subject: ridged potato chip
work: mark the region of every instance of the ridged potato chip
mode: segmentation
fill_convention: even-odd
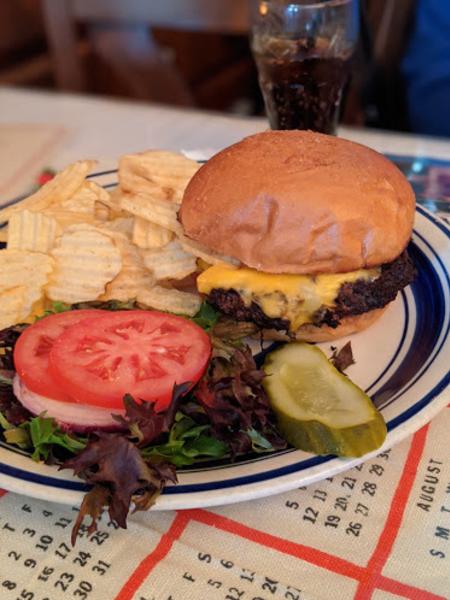
[[[54,218],[43,213],[37,213],[26,210],[23,210],[12,215],[9,221],[8,230],[7,248],[46,253],[53,247],[57,233],[58,224]]]
[[[141,153],[123,156],[119,162],[119,181],[122,189],[131,193],[140,193],[155,199],[174,202],[180,205],[183,193],[189,181],[198,169],[200,165],[195,161],[188,158],[181,154],[168,151],[158,151],[154,150]]]
[[[35,193],[20,202],[0,210],[0,223],[7,221],[13,214],[22,210],[27,209],[37,212],[42,210],[52,205],[57,205],[73,196],[82,185],[86,177],[96,164],[96,161],[88,160],[75,162],[67,167],[44,185]]]
[[[146,269],[138,248],[123,234],[117,233],[114,237],[115,242],[121,253],[122,261],[122,267],[119,273],[111,282],[107,284],[105,293],[99,299],[103,301],[114,300],[125,302],[136,299],[139,291],[151,288],[155,282],[154,276]]]
[[[3,226],[5,227],[0,228],[0,243],[6,243],[8,238],[8,226]]]
[[[93,215],[89,215],[85,213],[80,213],[58,208],[50,208],[43,211],[43,214],[56,220],[58,227],[58,233],[61,233],[70,226],[82,224],[95,224],[95,219]]]
[[[180,238],[181,247],[187,252],[192,254],[201,259],[210,265],[224,263],[235,266],[239,266],[240,262],[238,260],[228,256],[218,254],[213,252],[203,245],[184,236]]]
[[[85,180],[76,193],[59,204],[59,208],[79,213],[84,213],[93,217],[95,216],[96,206],[100,201],[105,208],[109,200],[109,195],[106,190],[94,182],[89,180]]]
[[[121,208],[121,199],[126,193],[118,187],[108,191],[108,197],[103,197],[101,201],[104,204],[109,207],[110,211],[109,218],[113,220],[113,219],[130,216],[129,214]]]
[[[157,280],[168,279],[182,279],[197,270],[196,257],[191,254],[185,252],[178,241],[172,241],[161,249],[147,250],[141,250],[145,265],[154,275]]]
[[[95,204],[94,214],[95,218],[96,221],[107,222],[109,221],[111,212],[110,207],[105,204],[99,201],[96,201]]]
[[[24,286],[18,286],[16,287],[0,291],[0,330],[1,330],[16,324],[22,321],[23,310],[26,287]]]
[[[161,226],[146,220],[139,217],[135,217],[132,235],[132,242],[141,248],[148,249],[161,248],[170,242],[174,236],[173,232]]]
[[[140,291],[137,296],[138,303],[149,308],[170,312],[177,314],[189,316],[194,316],[198,311],[202,302],[198,295],[173,289],[169,289],[159,286],[155,286],[150,289]]]
[[[187,183],[200,166],[196,162],[173,152],[150,151],[141,154],[125,156],[120,162],[119,171],[120,186],[109,192],[86,177],[95,165],[95,161],[79,161],[69,166],[34,194],[20,203],[0,211],[0,222],[11,220],[0,232],[0,239],[8,243],[8,250],[0,250],[0,325],[7,326],[32,319],[44,310],[47,302],[58,301],[69,304],[99,300],[140,301],[144,306],[185,314],[196,314],[201,301],[197,295],[171,288],[168,279],[183,279],[197,270],[197,256],[210,264],[228,260],[184,239],[181,225],[178,220],[178,209]],[[155,282],[163,280],[166,287],[155,286]]]
[[[116,277],[121,270],[122,262],[120,250],[110,236],[94,227],[87,225],[74,225],[66,230],[58,241],[58,245],[50,252],[56,262],[55,270],[46,289],[47,297],[52,300],[56,300],[71,304],[78,302],[93,301],[105,292],[106,285]]]
[[[35,304],[44,297],[44,288],[54,268],[54,262],[52,258],[45,254],[20,250],[13,250],[5,249],[0,251],[0,306],[4,300],[11,303],[11,298],[16,297],[19,304],[19,296],[21,304],[15,321],[10,322],[8,326],[25,320],[31,313]],[[23,286],[23,293],[16,291],[15,295],[9,291]],[[8,304],[9,310],[13,304]]]
[[[120,205],[123,210],[127,211],[135,216],[154,223],[179,235],[182,235],[182,227],[177,218],[178,206],[175,204],[147,197],[141,194],[127,194],[122,195],[120,201]]]
[[[106,222],[100,224],[101,229],[113,233],[115,232],[124,234],[130,239],[131,239],[134,227],[134,217],[117,217],[119,218],[112,219]]]

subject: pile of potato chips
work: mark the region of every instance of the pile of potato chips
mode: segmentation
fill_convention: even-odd
[[[97,163],[89,160],[79,161],[69,166],[31,196],[0,211],[0,223],[7,223],[0,231],[0,240],[6,242],[6,249],[0,250],[0,329],[31,320],[43,313],[55,301],[71,304],[79,302],[117,300],[122,302],[135,301],[143,307],[192,316],[198,311],[201,302],[197,293],[177,290],[177,282],[198,271],[198,258],[208,264],[223,262],[234,263],[230,258],[215,255],[197,243],[184,237],[178,214],[185,187],[199,167],[198,163],[180,154],[161,151],[149,151],[122,157],[119,162],[119,186],[110,193],[87,177]]]

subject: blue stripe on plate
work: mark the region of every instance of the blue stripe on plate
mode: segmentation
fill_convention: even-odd
[[[436,345],[441,334],[443,324],[445,317],[445,301],[441,283],[429,260],[423,251],[419,249],[416,245],[412,245],[410,251],[419,273],[415,282],[411,285],[416,311],[415,329],[409,349],[394,373],[372,397],[376,406],[383,408],[390,405],[394,398],[401,397],[397,392],[405,393],[409,388],[405,387],[420,370],[436,349]]]
[[[194,492],[206,492],[217,489],[222,489],[244,484],[254,483],[280,477],[328,462],[334,458],[333,456],[316,456],[298,462],[265,472],[226,480],[189,485],[182,485],[166,488],[163,493],[170,494],[182,494]],[[15,478],[33,482],[52,487],[79,491],[84,492],[89,487],[79,482],[64,481],[50,477],[40,475],[0,463],[0,471]],[[388,429],[393,430],[419,412],[433,400],[450,383],[450,371],[422,398],[407,410],[397,417],[388,422]],[[418,207],[419,212],[432,222],[450,239],[450,231],[444,224]],[[448,335],[448,328],[446,334],[433,358],[417,379],[421,377],[439,354]],[[442,262],[428,243],[430,249],[442,265]],[[432,264],[428,261],[430,272],[435,272]],[[440,300],[440,309],[445,308]],[[448,284],[448,275],[444,267],[446,276]]]
[[[432,358],[420,372],[416,369],[413,378],[409,382],[406,388],[402,389],[399,394],[394,395],[389,401],[389,405],[396,400],[409,390],[428,370],[433,363],[435,358],[440,352],[449,335],[450,329],[450,319],[443,335],[438,347],[437,344],[438,340],[442,333],[442,329],[446,313],[446,305],[444,291],[441,285],[434,287],[429,303],[421,307],[424,311],[423,317],[418,322],[417,330],[421,329],[413,339],[409,353],[411,362],[414,360],[414,355],[422,357],[425,353],[423,349],[426,345],[426,341],[429,343],[434,343],[434,354]],[[441,260],[427,242],[423,240],[433,253],[443,269],[447,283],[447,289],[450,290],[450,279]],[[430,286],[434,283],[430,281]]]
[[[403,331],[398,345],[391,359],[381,373],[369,387],[365,389],[365,393],[369,394],[371,389],[381,380],[391,367],[397,358],[401,351],[404,345],[409,324],[410,317],[409,313],[409,309],[405,293],[402,289],[401,293],[401,297],[403,302],[404,313],[405,317]]]
[[[111,170],[107,170],[90,174],[86,177],[87,179],[96,178],[107,175],[118,173],[118,169],[109,169]]]
[[[0,463],[0,472],[14,478],[51,487],[84,492],[89,490],[92,486],[75,481],[75,482],[64,480],[60,480],[53,477],[50,477],[28,471]]]

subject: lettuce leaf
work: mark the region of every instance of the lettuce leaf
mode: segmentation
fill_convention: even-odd
[[[61,430],[61,429],[53,418],[42,416],[31,418],[28,423],[21,426],[22,428],[27,427],[33,450],[32,458],[36,461],[42,460],[48,462],[49,458],[53,455],[55,446],[62,448],[71,453],[76,453],[84,449],[87,443],[87,439],[73,434],[69,434]]]
[[[168,481],[176,483],[175,468],[169,464],[145,461],[136,445],[120,433],[100,433],[90,440],[85,448],[74,457],[66,461],[60,468],[72,468],[75,474],[94,486],[84,498],[78,517],[72,532],[72,544],[74,544],[80,527],[85,517],[90,516],[92,520],[87,532],[92,533],[96,528],[96,522],[104,508],[108,509],[111,520],[126,529],[126,521],[132,500],[135,505],[135,510],[146,510],[151,506]]]
[[[227,445],[210,434],[212,428],[208,425],[199,425],[191,418],[185,415],[181,412],[177,412],[175,422],[170,430],[168,441],[162,444],[150,446],[143,448],[141,452],[144,457],[161,457],[178,467],[188,466],[200,460],[211,459],[217,459],[225,457],[229,452]]]
[[[257,367],[249,347],[235,349],[230,358],[222,357],[214,357],[211,361],[208,373],[194,390],[193,395],[203,410],[211,427],[211,432],[214,437],[228,445],[233,456],[254,450],[263,451],[285,448],[286,442],[277,431],[275,416],[270,406],[268,398],[262,385],[262,381],[265,376],[264,372]],[[188,407],[190,417],[195,407]]]
[[[210,331],[214,326],[217,322],[219,317],[219,313],[207,302],[204,300],[197,313],[191,320],[206,331]]]
[[[36,318],[36,322],[37,321],[47,316],[64,312],[66,312],[72,309],[71,305],[58,301],[54,301],[56,302],[53,302],[51,308],[47,309],[44,313],[44,314],[39,317]]]

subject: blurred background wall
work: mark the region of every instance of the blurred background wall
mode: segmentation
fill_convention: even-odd
[[[248,41],[248,2],[243,0],[61,0],[0,0],[0,84],[27,86],[135,99],[249,115],[263,114],[263,105]],[[414,105],[410,88],[420,79],[419,53],[423,70],[432,70],[426,59],[429,37],[433,41],[443,35],[444,48],[436,52],[448,62],[440,76],[450,85],[450,37],[445,18],[447,13],[450,27],[450,2],[438,0],[361,0],[362,25],[360,45],[354,63],[352,80],[347,90],[342,119],[347,124],[450,135],[450,120],[443,114],[431,127],[419,119],[421,97],[428,92],[420,88]],[[450,101],[450,87],[444,86],[444,100]],[[442,25],[434,29],[433,19]],[[437,85],[435,77],[430,86]]]

